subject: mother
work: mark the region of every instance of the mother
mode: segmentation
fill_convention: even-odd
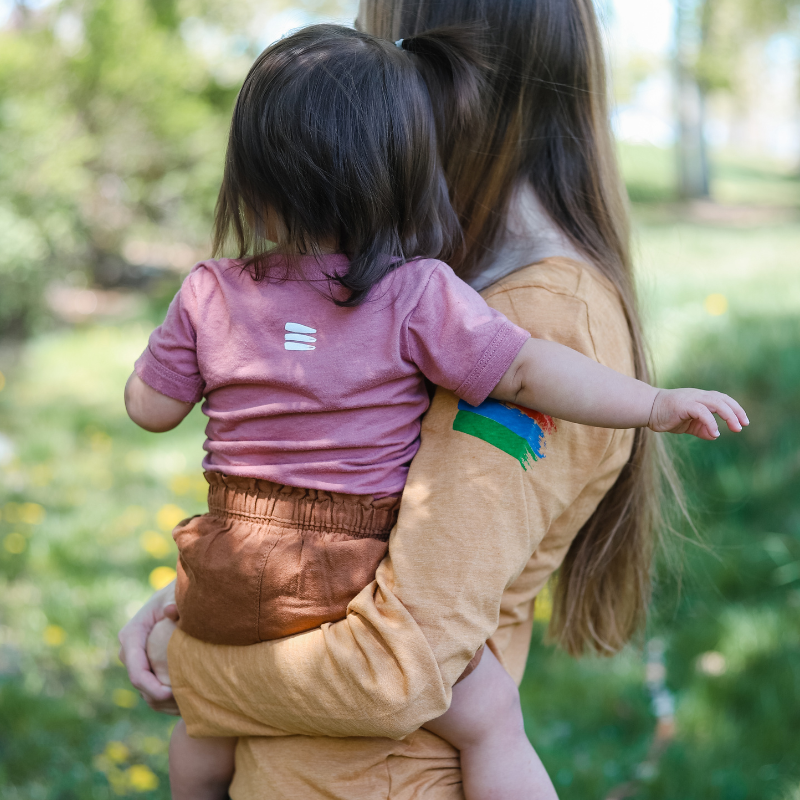
[[[354,599],[345,620],[290,638],[242,648],[207,645],[176,631],[169,645],[170,677],[191,734],[240,736],[232,798],[424,798],[451,800],[462,798],[457,750],[418,726],[446,711],[452,687],[487,638],[515,679],[522,679],[531,635],[534,600],[557,568],[551,635],[572,655],[590,649],[612,654],[628,640],[642,621],[648,598],[657,478],[649,433],[587,428],[538,416],[529,452],[499,424],[458,410],[456,397],[439,389],[423,424],[421,449],[412,464],[397,527],[375,581]],[[455,270],[483,292],[488,302],[537,336],[560,341],[616,369],[648,378],[632,278],[625,202],[608,125],[604,65],[592,0],[362,0],[357,25],[392,41],[448,24],[479,23],[489,35],[487,88],[481,131],[448,130],[447,103],[442,102],[443,155],[454,204],[465,226],[468,248]],[[169,591],[156,594],[120,635],[131,679],[155,708],[170,710],[170,694],[150,673],[142,645],[169,596]]]

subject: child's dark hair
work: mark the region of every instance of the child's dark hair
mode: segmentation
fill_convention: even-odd
[[[371,288],[396,266],[415,257],[451,258],[462,244],[461,228],[450,204],[437,146],[435,117],[445,109],[433,108],[423,71],[437,97],[440,84],[449,83],[453,107],[446,110],[468,126],[480,92],[474,37],[469,31],[442,30],[394,44],[345,27],[317,24],[290,35],[267,48],[254,63],[238,96],[232,119],[223,180],[216,208],[213,254],[218,255],[231,236],[245,265],[257,281],[269,275],[269,255],[299,253],[318,254],[320,244],[329,245],[350,258],[349,272],[332,278],[350,293],[339,305],[356,305],[366,298]],[[274,244],[267,240],[267,217],[276,232]]]

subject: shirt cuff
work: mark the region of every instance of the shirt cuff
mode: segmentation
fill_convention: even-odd
[[[172,371],[159,362],[148,347],[135,363],[134,368],[136,373],[141,380],[156,391],[168,397],[187,403],[197,403],[202,399],[205,383],[200,377],[194,378],[181,375]]]
[[[472,406],[479,406],[497,385],[516,357],[526,341],[531,338],[530,333],[508,321],[497,333],[470,374],[455,391],[456,395]]]

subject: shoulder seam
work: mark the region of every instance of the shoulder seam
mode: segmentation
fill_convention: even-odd
[[[592,347],[593,359],[599,363],[597,347],[592,332],[590,321],[590,313],[588,303],[574,292],[558,291],[542,286],[531,284],[533,285],[501,288],[494,293],[487,295],[485,298],[488,304],[492,298],[505,294],[510,294],[514,289],[529,288],[537,288],[555,295],[566,297],[574,300],[581,304],[584,308],[586,321],[585,326]]]
[[[427,277],[418,295],[417,299],[403,321],[401,326],[403,347],[405,351],[405,356],[408,360],[413,362],[408,341],[408,327],[410,319],[418,307],[423,295],[432,279],[433,275],[440,267],[443,262],[437,262]]]

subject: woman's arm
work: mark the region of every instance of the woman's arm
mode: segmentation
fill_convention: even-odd
[[[389,553],[374,581],[351,602],[346,619],[298,636],[243,648],[208,645],[177,632],[170,643],[170,676],[185,719],[193,735],[268,735],[277,731],[334,736],[403,736],[446,710],[451,688],[477,649],[496,630],[504,591],[522,571],[543,536],[564,517],[605,464],[615,436],[613,431],[542,419],[542,440],[526,463],[487,440],[453,427],[459,411],[456,397],[440,390],[423,424],[422,446],[412,465],[397,527],[392,534]],[[603,325],[591,330],[585,301],[572,291],[539,283],[537,268],[529,268],[491,302],[509,317],[543,337],[555,338],[622,371],[630,371],[630,348],[624,318],[617,305],[603,315]],[[550,272],[558,278],[565,270],[560,266]],[[585,519],[574,518],[575,533]]]
[[[579,489],[563,485],[561,493],[528,492],[529,475],[516,459],[484,441],[452,429],[459,400],[440,389],[424,422],[423,445],[413,462],[387,558],[380,565],[375,580],[351,602],[345,619],[305,634],[244,648],[207,645],[176,631],[169,650],[171,681],[183,715],[192,735],[267,735],[278,730],[312,735],[403,737],[448,709],[451,688],[477,650],[497,628],[502,592],[523,569],[541,536]],[[541,480],[585,483],[594,466],[583,459],[600,460],[612,431],[585,429],[593,432],[572,445],[570,431],[565,431],[564,445],[581,453],[580,464],[573,471],[550,454],[533,468],[551,463]]]

